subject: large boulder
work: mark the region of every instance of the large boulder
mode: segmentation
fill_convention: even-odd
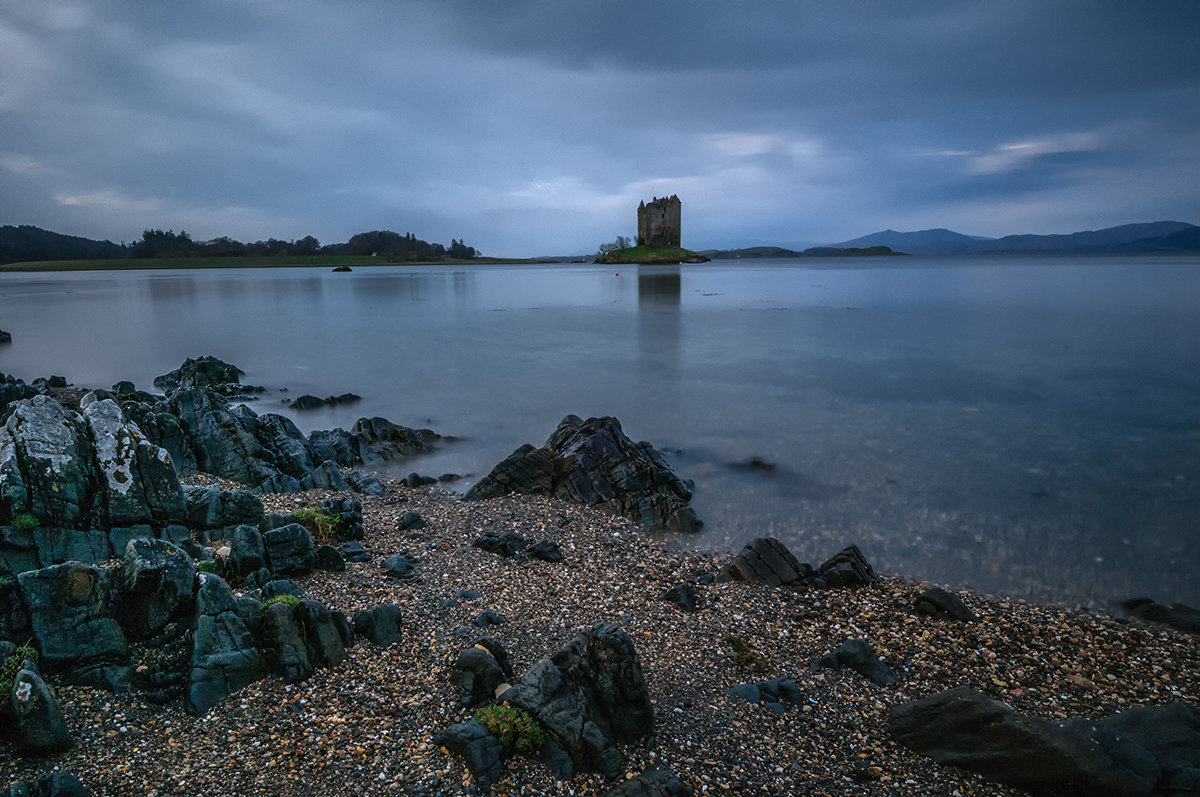
[[[139,393],[137,397],[121,397],[121,406],[127,417],[136,424],[150,442],[163,448],[169,453],[172,463],[178,474],[191,475],[201,471],[191,441],[178,416],[172,412],[167,401]]]
[[[128,638],[138,641],[154,636],[174,620],[179,619],[192,609],[196,575],[196,568],[190,556],[183,550],[167,540],[155,539],[135,539],[128,543],[123,560],[125,587],[120,596],[120,615]]]
[[[608,508],[643,525],[688,532],[696,530],[702,525],[690,505],[691,491],[674,473],[657,450],[648,442],[635,443],[625,435],[617,419],[610,417],[590,418],[585,421],[572,414],[563,419],[541,450],[525,444],[498,465],[464,496],[469,500],[492,498],[512,492],[553,495],[561,499]]]
[[[596,771],[609,778],[623,772],[623,758],[618,747],[650,735],[653,730],[654,714],[637,653],[630,638],[623,630],[609,623],[599,623],[575,636],[556,652],[538,661],[503,697],[508,703],[531,714],[548,733],[542,759],[561,777],[568,778],[581,771]]]
[[[1011,707],[964,686],[894,707],[888,724],[893,740],[940,763],[960,767],[1008,785],[1033,791],[1052,791],[1057,794],[1096,797],[1140,797],[1144,795],[1197,792],[1166,792],[1156,790],[1161,768],[1154,755],[1125,732],[1129,729],[1091,720],[1051,721],[1018,715]],[[1195,762],[1200,745],[1195,707],[1188,707],[1190,735],[1181,746],[1190,748],[1190,758]]]
[[[267,672],[266,662],[238,611],[238,605],[228,585],[218,576],[208,573],[200,573],[196,601],[196,624],[194,629],[190,676],[186,706],[191,713],[203,714],[228,695],[265,676]]]
[[[256,416],[248,410],[234,412],[227,400],[218,394],[199,388],[189,388],[173,393],[168,400],[168,407],[178,418],[191,443],[199,470],[253,487],[282,474],[274,463],[275,457],[258,439],[259,429]]]
[[[47,672],[59,674],[69,683],[103,686],[119,691],[127,690],[131,674],[128,641],[122,628],[113,615],[109,597],[113,590],[111,570],[70,562],[18,574],[18,579],[29,610],[31,630],[41,655],[40,664]]]
[[[319,462],[306,438],[289,418],[271,413],[266,413],[256,418],[255,429],[260,442],[266,450],[272,452],[275,467],[284,474],[300,479],[313,470]]]
[[[18,401],[10,407],[11,413],[0,430],[0,525],[10,525],[17,516],[27,515],[35,518],[42,529],[64,529],[87,530],[93,528],[95,504],[99,481],[94,447],[82,418],[52,398],[40,395]]]
[[[107,526],[121,528],[149,525],[159,535],[170,526],[176,526],[175,535],[186,534],[186,507],[179,481],[169,454],[165,449],[150,442],[135,423],[128,420],[117,402],[110,398],[101,398],[95,393],[88,393],[81,401],[82,413],[93,438],[99,470],[103,477],[102,504],[106,510]],[[120,556],[123,548],[114,552]]]
[[[272,573],[280,575],[304,575],[313,571],[316,563],[315,547],[310,532],[300,524],[292,523],[281,527],[269,530],[262,534],[267,565]]]
[[[155,386],[169,395],[181,390],[199,387],[224,395],[236,395],[263,391],[261,387],[240,384],[240,378],[246,374],[240,369],[211,356],[204,356],[197,358],[189,358],[177,369],[154,378],[153,382]]]

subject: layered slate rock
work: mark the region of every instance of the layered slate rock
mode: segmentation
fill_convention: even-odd
[[[580,771],[596,771],[609,778],[623,772],[623,758],[618,746],[646,737],[653,732],[654,714],[637,653],[631,640],[623,630],[610,623],[599,623],[577,635],[556,652],[538,661],[503,697],[508,703],[531,714],[546,730],[548,738],[543,751],[543,759],[560,777],[569,778]]]
[[[128,419],[116,401],[93,392],[85,395],[81,402],[82,414],[90,430],[103,483],[99,497],[113,552],[120,556],[130,538],[164,535],[179,542],[188,538],[186,505],[173,463],[167,450],[150,442],[137,425]]]
[[[304,575],[310,573],[315,569],[316,559],[315,549],[310,532],[300,524],[292,523],[282,527],[266,531],[262,536],[267,566],[273,574],[284,575]]]
[[[868,586],[875,577],[874,570],[856,545],[851,545],[836,554],[817,568],[810,564],[801,562],[777,539],[768,537],[753,539],[723,568],[719,577],[722,580],[737,580],[791,589],[798,589],[806,586],[820,588]]]
[[[275,456],[262,445],[256,434],[258,430],[253,413],[234,412],[227,399],[217,394],[201,388],[180,389],[169,397],[168,408],[177,417],[190,442],[199,471],[232,480],[253,487],[283,473],[275,465]]]
[[[187,696],[187,709],[194,714],[202,714],[230,694],[265,676],[267,669],[264,657],[238,611],[238,605],[227,583],[219,577],[208,573],[199,573],[199,588],[196,595],[196,623],[194,628],[190,678]]]
[[[1042,790],[1081,797],[1139,797],[1151,795],[1195,795],[1200,781],[1200,708],[1186,703],[1132,709],[1102,720],[1081,719],[1061,722],[1019,715],[1011,707],[964,686],[894,707],[888,726],[895,741],[940,763],[960,767],[1005,784],[1033,791]]]
[[[777,539],[768,537],[751,540],[723,569],[722,575],[729,579],[763,584],[774,587],[787,586],[804,582],[814,573],[811,566],[801,564],[784,544]]]
[[[104,686],[119,692],[127,690],[131,675],[128,640],[121,626],[112,615],[108,597],[113,587],[110,570],[72,562],[20,573],[18,579],[29,609],[31,630],[41,654],[41,664],[47,672],[60,675],[69,683]]]
[[[428,429],[414,429],[395,424],[382,417],[359,418],[350,431],[349,436],[350,444],[358,462],[385,461],[406,457],[432,450],[434,443],[440,436]]]
[[[566,500],[608,508],[643,525],[688,532],[696,530],[702,525],[690,505],[691,490],[668,466],[660,453],[648,442],[633,443],[624,433],[618,420],[612,417],[589,418],[585,421],[571,414],[563,420],[541,449],[525,444],[498,465],[465,495],[467,500],[480,500],[514,493],[551,495]]]

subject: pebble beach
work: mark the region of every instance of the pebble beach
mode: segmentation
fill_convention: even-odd
[[[1130,707],[1200,699],[1200,651],[1195,636],[1086,610],[1051,607],[957,591],[980,622],[963,623],[916,615],[912,600],[927,585],[883,574],[867,588],[793,591],[734,581],[701,585],[698,610],[692,614],[659,597],[668,587],[702,573],[717,573],[736,551],[696,552],[668,545],[631,522],[589,507],[522,495],[469,503],[439,486],[414,489],[385,479],[383,496],[363,497],[364,544],[372,560],[296,579],[306,596],[348,613],[391,602],[403,609],[403,641],[387,649],[359,640],[342,664],[290,686],[274,676],[250,685],[200,717],[189,716],[180,704],[153,705],[140,695],[53,684],[77,746],[67,753],[38,761],[0,750],[4,786],[55,768],[76,774],[95,795],[452,795],[477,793],[463,761],[433,744],[434,734],[473,713],[459,706],[446,674],[456,656],[481,636],[493,636],[509,651],[516,677],[583,628],[604,620],[624,628],[636,645],[655,711],[655,738],[623,750],[628,778],[658,764],[670,769],[697,795],[1006,795],[1023,793],[938,764],[894,744],[886,731],[890,707],[964,684],[1008,703],[1022,713],[1051,718],[1099,717]],[[588,774],[560,782],[536,759],[516,756],[492,792],[498,795],[603,795],[621,781]],[[853,638],[866,639],[897,675],[899,683],[880,687],[850,670],[811,672],[810,663]],[[485,531],[511,531],[560,546],[561,562],[501,557],[470,546]],[[736,685],[776,677],[795,678],[803,701],[778,712],[727,695]],[[264,495],[267,511],[286,513],[341,494],[313,491],[300,495]],[[380,568],[384,557],[407,550],[419,560],[416,582],[397,581]],[[400,531],[397,523],[407,510],[421,514],[425,527]],[[473,622],[486,609],[502,621],[483,630]],[[731,637],[743,641],[737,656]]]

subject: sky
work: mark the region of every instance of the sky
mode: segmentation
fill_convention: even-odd
[[[682,201],[683,245],[692,249],[831,243],[882,230],[945,227],[969,234],[1062,233],[1165,218],[1200,224],[1200,3],[1193,0],[987,0],[838,0],[429,0],[0,0],[0,224],[29,224],[74,235],[130,242],[148,228],[186,230],[196,241],[225,236],[247,241],[314,235],[324,243],[343,242],[356,232],[383,228],[446,244],[456,237],[488,255],[514,257],[592,252],[618,235],[635,236],[637,202],[677,193]]]

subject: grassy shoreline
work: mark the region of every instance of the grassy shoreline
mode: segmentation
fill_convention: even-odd
[[[81,260],[25,261],[0,265],[0,272],[95,271],[111,271],[177,269],[323,267],[349,266],[354,267],[455,265],[497,265],[534,263],[531,259],[509,258],[480,258],[472,259],[442,258],[434,260],[389,262],[387,258],[365,255],[267,256],[222,257],[136,258]]]

